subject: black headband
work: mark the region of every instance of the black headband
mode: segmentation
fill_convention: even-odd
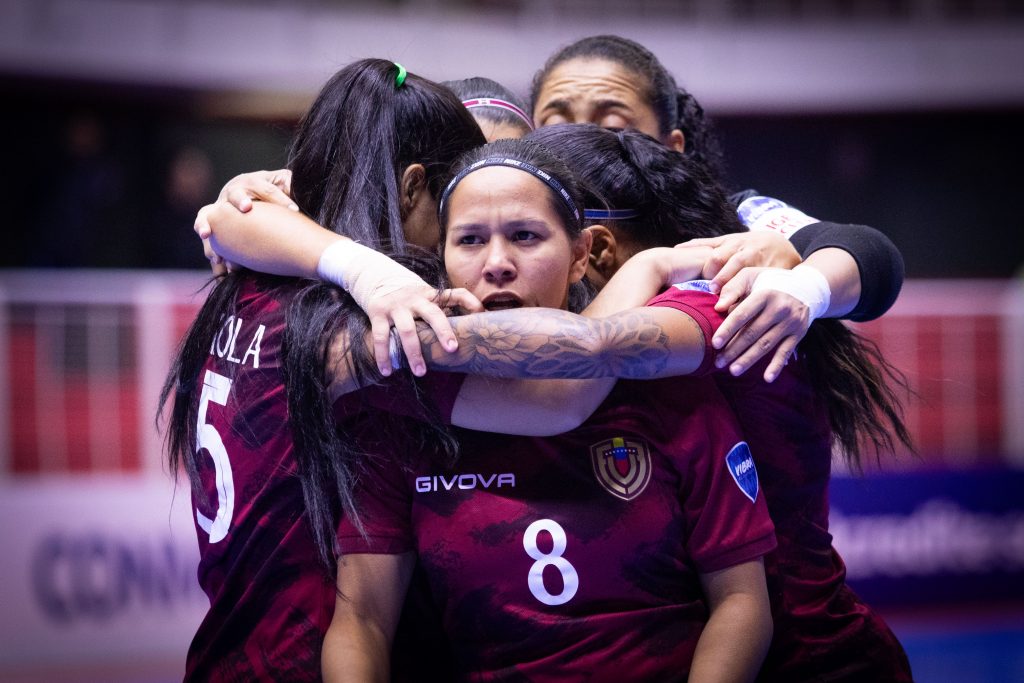
[[[466,167],[453,178],[442,193],[439,203],[439,214],[443,214],[445,204],[456,186],[460,182],[469,174],[478,169],[490,166],[504,166],[521,170],[530,174],[540,179],[559,195],[571,211],[576,220],[580,221],[580,214],[569,194],[558,180],[550,174],[529,163],[515,159],[501,156],[495,156],[482,159]]]

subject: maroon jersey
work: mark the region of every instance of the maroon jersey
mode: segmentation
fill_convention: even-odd
[[[319,680],[322,642],[334,610],[335,580],[321,567],[306,515],[287,414],[281,348],[287,307],[302,284],[291,280],[246,274],[240,289],[234,315],[228,317],[209,347],[209,356],[200,377],[198,465],[204,492],[192,500],[200,553],[198,579],[211,604],[191,644],[186,662],[186,679],[200,681]],[[450,419],[451,404],[458,389],[458,378],[438,374],[435,382],[442,387],[436,394],[441,420]],[[389,399],[387,391],[377,390],[380,402]],[[337,415],[344,415],[340,400],[335,406]],[[351,402],[353,411],[363,402]]]
[[[439,607],[463,676],[473,680],[601,681],[684,680],[707,613],[697,575],[758,558],[776,545],[752,459],[726,403],[709,379],[683,378],[645,382],[622,381],[587,423],[567,434],[544,439],[460,431],[461,458],[453,469],[422,459],[408,472],[379,462],[370,470],[359,494],[368,538],[343,522],[338,535],[342,552],[398,553],[415,550]],[[367,445],[375,450],[397,447],[368,423]]]
[[[284,314],[299,285],[285,280],[245,276],[237,301],[236,314],[227,318],[215,339],[210,340],[210,354],[200,378],[203,383],[199,409],[199,465],[204,494],[192,498],[200,553],[199,582],[211,604],[190,646],[186,668],[186,680],[236,681],[262,679],[319,680],[321,643],[333,612],[334,584],[318,563],[316,548],[307,522],[287,416],[281,354]]]
[[[765,560],[775,628],[773,640],[758,680],[768,681],[911,681],[910,669],[903,648],[885,622],[857,597],[845,583],[846,567],[833,545],[828,526],[832,434],[826,408],[812,387],[803,358],[791,360],[773,384],[766,383],[762,378],[767,359],[737,378],[722,370],[712,375],[733,409],[753,453],[778,540],[778,549]],[[724,318],[712,308],[718,299],[707,293],[699,283],[688,283],[671,288],[648,304],[675,307],[698,320],[708,339]]]

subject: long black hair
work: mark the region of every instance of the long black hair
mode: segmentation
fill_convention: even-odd
[[[638,210],[636,218],[613,221],[614,228],[624,231],[644,247],[669,246],[688,239],[745,231],[723,191],[697,160],[674,151],[639,131],[616,131],[595,126],[566,124],[541,128],[527,138],[538,141],[567,162],[591,193],[588,202],[603,202],[602,208]],[[863,453],[872,451],[877,459],[894,448],[897,440],[912,449],[911,438],[903,420],[901,395],[908,390],[904,376],[882,357],[875,343],[856,334],[839,320],[821,319],[813,323],[799,348],[807,359],[810,377],[816,392],[826,405],[836,448],[852,467],[860,469]]]
[[[497,140],[463,154],[453,166],[439,208],[442,253],[444,248],[450,202],[443,200],[449,197],[471,166],[492,158],[508,159],[527,164],[548,175],[565,192],[563,196],[548,183],[548,198],[551,206],[561,220],[562,226],[571,240],[578,238],[584,229],[584,203],[588,192],[577,176],[561,158],[543,145],[531,138]],[[593,297],[594,289],[590,282],[585,278],[569,286],[568,309],[575,312],[583,310]]]
[[[535,111],[540,93],[551,71],[561,64],[573,59],[603,59],[617,64],[639,77],[644,86],[641,91],[645,101],[656,114],[659,125],[659,135],[663,138],[675,129],[681,130],[685,137],[684,154],[697,160],[720,182],[724,179],[724,162],[719,139],[701,104],[692,94],[678,85],[672,75],[651,51],[634,41],[615,35],[596,35],[577,40],[554,53],[534,76],[531,88],[531,106]]]
[[[432,280],[439,283],[436,260],[408,245],[403,234],[399,190],[401,174],[410,163],[424,164],[428,189],[436,198],[440,193],[442,177],[456,156],[484,142],[477,124],[450,90],[410,73],[399,86],[397,65],[386,60],[364,59],[345,67],[327,82],[299,125],[289,153],[293,195],[302,210],[325,227],[414,265],[424,264],[433,269]],[[341,333],[360,340],[367,331],[368,322],[348,294],[327,283],[298,284],[295,280],[257,276],[267,286],[299,288],[288,307],[283,345],[283,370],[290,423],[306,509],[321,559],[329,572],[335,561],[333,538],[339,506],[359,524],[351,493],[361,453],[338,435],[326,391],[329,344]],[[199,376],[208,355],[206,347],[224,320],[236,310],[237,296],[243,277],[252,277],[235,271],[219,278],[181,343],[160,395],[161,406],[174,397],[166,436],[169,467],[174,474],[183,465],[194,491],[201,490],[195,456]],[[373,360],[364,344],[353,344],[352,372],[366,382],[378,377]],[[423,428],[436,436],[441,449],[451,451],[456,443],[429,419]]]
[[[634,130],[607,129],[591,124],[559,124],[540,128],[527,137],[544,145],[559,156],[581,178],[588,209],[634,209],[639,213],[633,218],[615,221],[615,227],[627,233],[643,248],[674,244],[696,237],[707,237],[745,230],[727,196],[703,163],[667,147],[645,134]]]

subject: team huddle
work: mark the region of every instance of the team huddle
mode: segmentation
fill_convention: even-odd
[[[295,133],[286,170],[239,175],[196,219],[218,277],[174,359],[161,399],[172,406],[167,432],[169,463],[190,479],[200,555],[199,580],[211,603],[187,654],[186,680],[517,681],[911,681],[910,664],[890,628],[845,584],[845,568],[828,534],[828,484],[834,452],[854,464],[909,440],[894,389],[900,379],[875,349],[838,319],[868,320],[886,313],[902,287],[903,261],[887,237],[869,227],[819,221],[776,199],[724,189],[718,145],[699,104],[644,47],[618,36],[597,36],[578,41],[554,54],[534,78],[528,105],[488,78],[433,83],[388,60],[365,59],[344,67],[325,85]]]

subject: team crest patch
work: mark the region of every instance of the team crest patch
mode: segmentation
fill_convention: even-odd
[[[609,492],[615,496],[624,500],[632,500],[642,493],[650,480],[651,472],[650,454],[646,444],[641,441],[615,437],[590,446],[592,464],[597,480]]]
[[[753,458],[746,442],[738,442],[729,452],[726,456],[726,463],[730,473],[737,485],[747,498],[752,502],[756,501],[759,487],[757,473]]]

